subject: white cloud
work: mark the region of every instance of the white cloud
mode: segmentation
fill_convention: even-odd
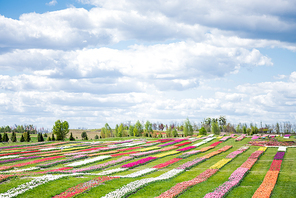
[[[55,0],[53,0],[48,3],[46,3],[46,5],[51,6],[53,6],[57,4],[57,1]]]

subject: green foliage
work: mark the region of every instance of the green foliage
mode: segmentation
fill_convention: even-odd
[[[86,132],[85,131],[81,133],[81,136],[83,140],[88,140],[88,137]]]
[[[6,131],[4,132],[11,132],[11,128],[8,126],[6,126],[4,130]]]
[[[119,128],[118,124],[116,124],[115,131],[115,133],[116,137],[120,137],[118,133],[118,128]]]
[[[212,121],[212,125],[211,123],[212,131],[215,135],[219,135],[220,133],[220,129],[217,121],[213,120]]]
[[[46,132],[45,134],[44,132],[44,137],[48,138],[46,137],[48,137]]]
[[[134,128],[135,127],[131,125],[129,128],[129,134],[130,136],[134,136],[133,130]]]
[[[44,140],[42,133],[38,133],[37,138],[38,143],[39,142],[43,142]]]
[[[55,141],[55,137],[53,133],[52,132],[52,136],[51,141]]]
[[[172,131],[172,136],[174,137],[178,137],[178,133],[175,127]]]
[[[199,130],[199,135],[207,135],[207,132],[205,128],[204,127],[200,127],[202,128]]]
[[[2,142],[8,142],[9,140],[8,136],[6,132],[4,132],[2,140]]]
[[[160,132],[158,135],[158,138],[162,138],[162,134]]]
[[[138,120],[135,125],[134,128],[134,136],[141,136],[143,132],[143,127],[139,120]],[[136,131],[135,129],[136,127]]]
[[[17,142],[16,134],[13,130],[11,137],[11,141],[13,142]]]
[[[168,137],[172,137],[172,131],[170,126],[166,131],[166,136]]]
[[[113,137],[113,133],[111,128],[107,122],[105,125],[106,131],[105,136],[108,137]]]
[[[72,131],[69,138],[70,141],[75,141],[75,139],[72,134]]]
[[[49,135],[47,138],[47,141],[52,141],[51,137]]]
[[[152,123],[151,123],[147,120],[145,124],[145,131],[146,133],[150,133],[151,132],[152,133],[153,132],[152,127]]]
[[[101,130],[100,136],[102,137],[100,138],[106,138],[106,128],[104,126]]]
[[[94,139],[99,139],[99,136],[97,135],[95,135]]]
[[[248,127],[246,131],[248,135],[251,135],[251,129],[249,128]]]
[[[185,137],[188,136],[192,136],[193,134],[193,128],[188,118],[187,118],[184,123],[184,125],[183,129]]]
[[[236,128],[236,132],[238,133],[242,133],[241,125],[239,123]]]
[[[0,133],[0,142],[2,142],[2,135]]]
[[[25,140],[23,134],[22,135],[20,139],[20,142],[25,142]]]
[[[24,132],[23,135],[25,142],[30,142],[31,140],[30,133],[28,132]]]
[[[247,128],[244,124],[242,131],[244,134],[247,134]]]
[[[57,140],[64,140],[69,132],[69,125],[67,121],[61,122],[63,121],[58,120],[55,123],[54,127],[53,125],[53,134],[55,134],[57,138]]]
[[[122,123],[121,123],[119,127],[118,128],[118,137],[123,137],[123,133],[124,127]]]

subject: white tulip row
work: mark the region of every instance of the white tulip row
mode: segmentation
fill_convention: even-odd
[[[144,175],[155,171],[159,169],[156,168],[146,168],[146,169],[135,172],[127,175],[119,176],[120,177],[127,177],[132,178],[139,177]]]
[[[128,184],[116,190],[111,192],[101,198],[119,198],[124,197],[128,195],[149,184],[150,183],[167,179],[171,178],[179,174],[185,170],[182,169],[172,169],[172,170],[165,173],[155,178],[148,178],[135,181]]]
[[[194,146],[196,146],[197,147],[209,142],[213,140],[214,139],[216,138],[214,137],[209,137],[207,138],[202,141],[198,143],[193,145]]]
[[[128,170],[128,168],[115,168],[117,169],[106,170],[102,172],[95,174],[98,175],[110,175],[111,174],[120,172]]]
[[[19,155],[10,155],[8,156],[4,156],[0,157],[0,161],[2,159],[6,159],[17,158],[21,156]]]
[[[66,175],[43,175],[45,176],[37,177],[31,181],[20,185],[16,187],[11,189],[4,193],[1,193],[0,196],[2,198],[9,198],[14,197],[25,192],[30,189],[32,189],[38,186],[53,180],[55,180],[65,176]]]
[[[5,171],[5,173],[11,173],[24,172],[28,171],[37,170],[41,168],[39,167],[30,167],[32,168],[20,169],[16,169]]]
[[[281,146],[278,148],[278,151],[281,151],[286,152],[287,147]]]
[[[75,167],[81,166],[98,161],[105,160],[103,159],[111,158],[111,156],[107,155],[105,156],[100,156],[93,158],[86,159],[81,161],[74,162],[66,165],[64,166]]]

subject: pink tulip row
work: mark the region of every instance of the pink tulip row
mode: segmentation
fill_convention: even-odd
[[[247,135],[243,134],[242,135],[236,138],[235,141],[239,141],[243,140],[246,136]]]
[[[121,167],[124,168],[133,168],[137,166],[142,165],[151,161],[157,159],[157,157],[148,157],[146,158],[145,158],[138,160],[137,161],[122,165]]]
[[[186,151],[197,147],[195,146],[189,146],[184,148],[178,149],[176,150],[178,151],[182,151],[180,152]]]
[[[72,187],[68,189],[62,193],[53,197],[54,198],[68,198],[76,196],[76,195],[84,192],[89,189],[99,185],[105,182],[119,177],[102,176],[91,180],[84,183],[79,184],[76,186]]]

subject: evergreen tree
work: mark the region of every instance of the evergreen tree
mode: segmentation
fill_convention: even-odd
[[[2,135],[0,133],[0,142],[2,142]]]
[[[129,134],[130,136],[134,136],[134,132],[133,131],[134,127],[131,125],[129,128]]]
[[[29,130],[28,132],[24,132],[23,135],[24,139],[26,142],[30,142],[30,139],[31,141]]]
[[[55,137],[53,133],[52,136],[51,140],[54,141],[55,141]]]
[[[52,141],[50,136],[48,136],[47,139],[47,141]]]
[[[23,134],[22,135],[20,139],[20,142],[24,142],[25,140]]]
[[[81,133],[81,136],[83,140],[88,140],[87,133],[85,131]]]
[[[47,138],[47,136],[48,138],[47,133],[45,133],[44,136],[45,137]]]
[[[44,134],[40,133],[40,139],[42,143],[44,140],[43,135]]]
[[[17,141],[16,137],[16,133],[13,131],[11,136],[11,140],[12,142],[16,142]]]
[[[98,135],[95,135],[94,139],[99,139]]]
[[[38,133],[37,136],[37,141],[40,142],[41,141],[40,138],[40,133]]]
[[[8,142],[9,140],[8,136],[6,132],[5,131],[2,139],[3,142]]]
[[[216,121],[212,121],[212,125],[211,123],[212,127],[212,131],[215,135],[219,135],[220,133],[220,129],[218,125],[218,122]]]
[[[75,139],[72,134],[72,131],[69,138],[70,141],[75,141]]]

